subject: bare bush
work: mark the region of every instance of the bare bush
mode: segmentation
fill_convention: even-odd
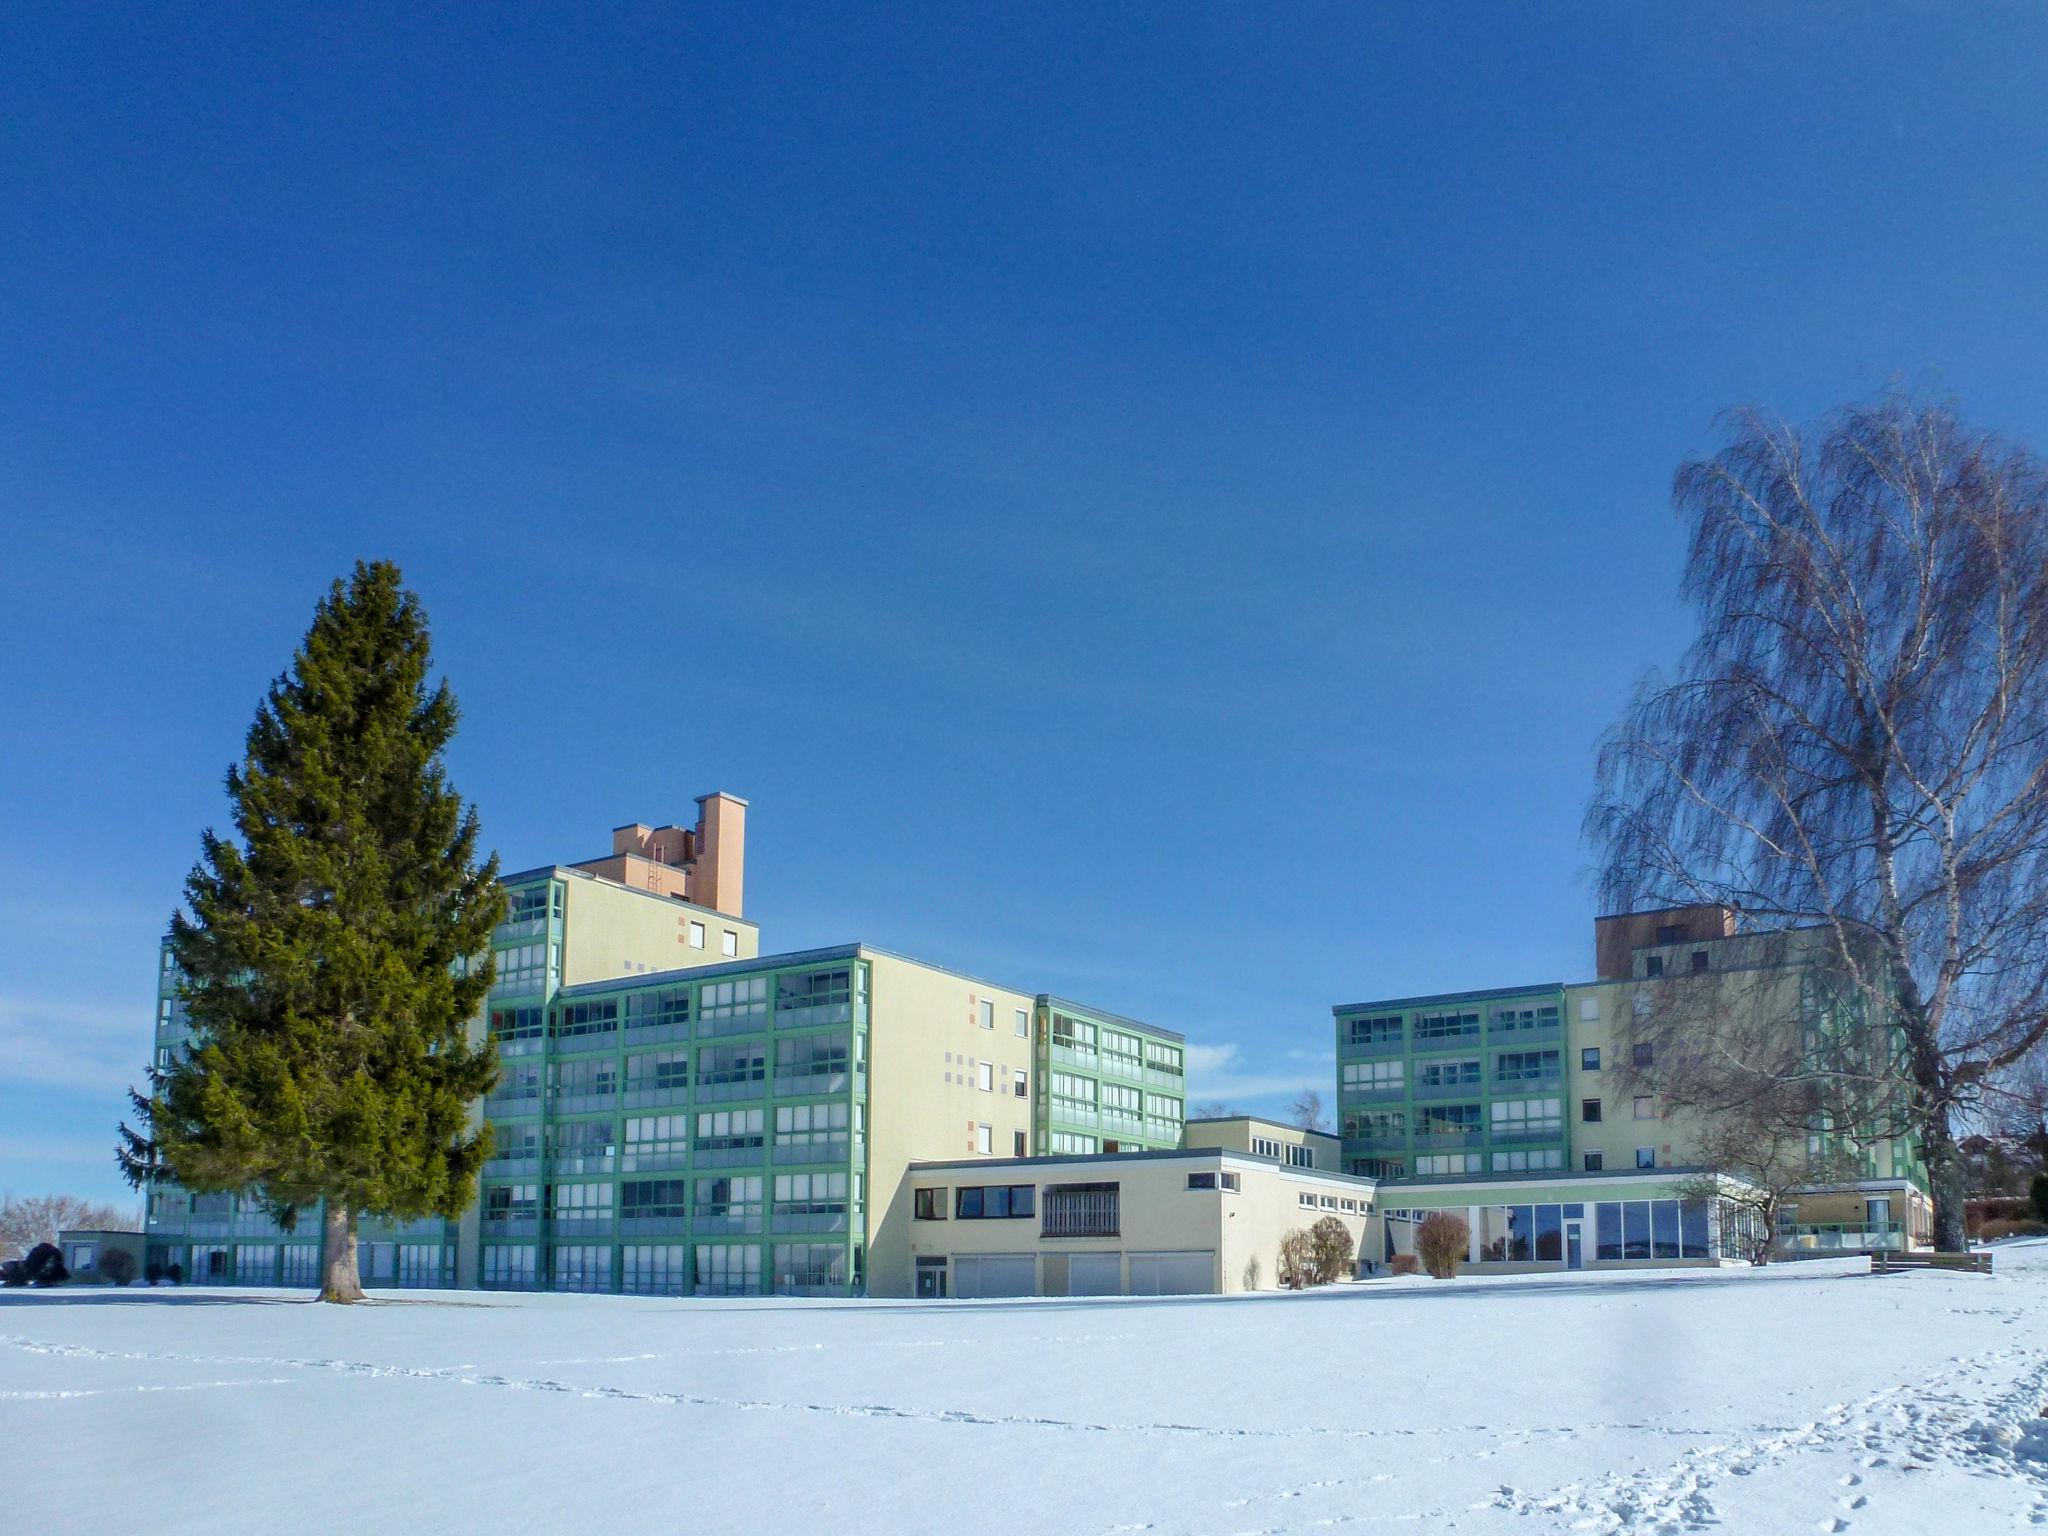
[[[1324,1216],[1310,1230],[1316,1284],[1327,1284],[1339,1279],[1352,1277],[1356,1273],[1357,1246],[1350,1230],[1338,1216]]]
[[[1465,1219],[1445,1211],[1434,1211],[1424,1218],[1416,1232],[1416,1244],[1423,1266],[1432,1277],[1442,1279],[1455,1277],[1459,1263],[1469,1251],[1470,1230]]]
[[[1306,1229],[1296,1228],[1284,1234],[1280,1243],[1277,1274],[1280,1284],[1288,1288],[1299,1289],[1314,1282],[1315,1266],[1315,1249],[1313,1237]]]

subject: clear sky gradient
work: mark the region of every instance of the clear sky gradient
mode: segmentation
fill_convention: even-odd
[[[451,766],[509,868],[598,855],[617,822],[680,819],[713,787],[752,800],[747,903],[772,949],[860,939],[1180,1028],[1196,1046],[1194,1096],[1272,1110],[1308,1083],[1329,1090],[1333,1001],[1587,975],[1593,903],[1579,831],[1595,742],[1638,674],[1685,643],[1669,476],[1733,403],[1804,417],[1899,379],[2048,446],[2048,11],[2038,7],[1242,6],[544,9],[34,9],[11,19],[0,75],[0,772],[0,1188],[116,1196],[111,1130],[149,1051],[154,950],[264,685],[286,662],[324,585],[357,557],[393,557],[422,596],[466,717]]]

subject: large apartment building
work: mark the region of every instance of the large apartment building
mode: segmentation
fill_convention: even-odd
[[[1698,1121],[1659,1097],[1623,1067],[1650,1066],[1635,1054],[1655,1049],[1631,1025],[1640,1013],[1684,999],[1701,1008],[1739,1009],[1792,1030],[1825,1029],[1831,1007],[1817,978],[1825,948],[1817,931],[1743,932],[1727,908],[1695,907],[1597,918],[1595,979],[1373,1000],[1334,1007],[1342,1145],[1345,1171],[1381,1181],[1383,1204],[1399,1212],[1458,1209],[1472,1228],[1473,1262],[1601,1262],[1715,1257],[1723,1251],[1716,1210],[1682,1208],[1681,1193],[1699,1185]],[[1853,1144],[1861,1176],[1803,1192],[1783,1234],[1789,1247],[1810,1249],[1900,1246],[1924,1236],[1931,1216],[1924,1170],[1909,1143],[1877,1135]],[[1814,1148],[1847,1132],[1816,1125]]]
[[[763,956],[757,928],[742,915],[746,802],[711,794],[693,827],[620,827],[609,857],[506,875],[509,914],[492,939],[497,976],[482,1020],[501,1053],[500,1083],[477,1108],[495,1135],[476,1205],[458,1221],[362,1226],[365,1283],[685,1294],[908,1294],[910,1286],[911,1163],[1173,1150],[1182,1144],[1185,1052],[1178,1034],[1080,1004],[990,982],[862,943]],[[317,1221],[284,1234],[250,1197],[199,1196],[165,1185],[150,1194],[149,1257],[198,1279],[251,1283],[310,1282],[317,1268]],[[157,1043],[160,1061],[189,1039],[169,961],[161,970]]]

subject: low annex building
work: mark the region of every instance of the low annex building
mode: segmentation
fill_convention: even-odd
[[[1357,1262],[1366,1263],[1373,1221],[1374,1182],[1215,1146],[1131,1154],[913,1163],[908,1171],[913,1203],[909,1274],[894,1277],[923,1298],[1216,1294],[1276,1288],[1278,1251],[1284,1234],[1334,1216],[1349,1230]]]

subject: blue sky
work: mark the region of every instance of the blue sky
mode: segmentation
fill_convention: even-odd
[[[1639,672],[1683,647],[1670,473],[1742,401],[1803,418],[1900,377],[2015,435],[2048,445],[2048,12],[2038,8],[1254,7],[698,7],[502,9],[27,14],[11,25],[0,168],[0,847],[14,876],[0,891],[0,1188],[117,1196],[110,1132],[148,1050],[154,948],[266,680],[285,663],[324,584],[360,555],[395,558],[425,601],[466,717],[451,766],[510,868],[598,854],[619,821],[681,819],[714,786],[752,800],[748,907],[776,949],[858,938],[1178,1027],[1197,1045],[1195,1096],[1272,1109],[1329,1074],[1331,1002],[1586,974],[1593,905],[1578,831],[1595,741]]]

